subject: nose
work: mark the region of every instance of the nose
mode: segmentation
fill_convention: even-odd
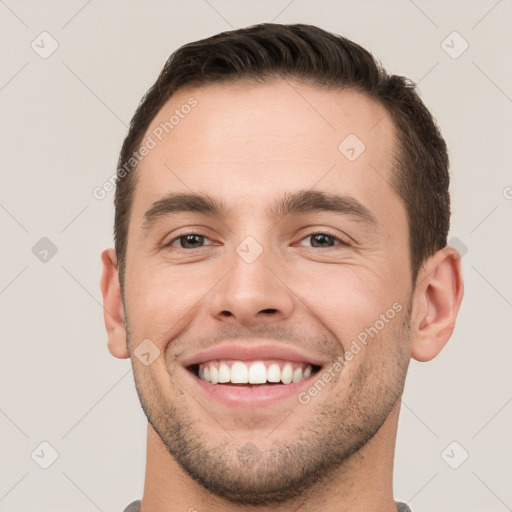
[[[289,318],[295,308],[296,298],[290,286],[283,277],[277,268],[271,268],[270,263],[265,250],[255,261],[250,263],[246,261],[237,254],[234,255],[232,268],[218,284],[211,291],[209,306],[211,316],[215,319],[226,323],[237,324],[245,326],[253,326],[259,323],[281,321]]]

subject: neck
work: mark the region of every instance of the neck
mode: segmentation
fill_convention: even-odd
[[[272,510],[278,512],[293,512],[300,506],[301,510],[322,510],[326,512],[361,512],[371,510],[377,512],[396,512],[392,489],[393,463],[400,402],[398,401],[382,426],[373,438],[356,453],[346,461],[326,480],[309,489],[307,493],[293,501],[273,505]],[[174,512],[178,511],[201,512],[207,510],[218,510],[224,512],[240,512],[244,511],[259,512],[268,511],[268,507],[250,507],[230,503],[210,493],[188,476],[170,454],[158,435],[148,422],[147,439],[147,452],[145,482],[141,508],[141,512]]]

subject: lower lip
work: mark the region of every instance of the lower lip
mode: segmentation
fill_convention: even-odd
[[[294,398],[298,402],[297,396],[299,392],[310,385],[313,379],[319,372],[313,374],[307,378],[297,382],[288,384],[262,385],[258,385],[251,387],[245,387],[233,385],[213,384],[201,379],[188,370],[184,369],[190,380],[210,399],[228,406],[233,407],[253,409],[256,407],[265,407]]]

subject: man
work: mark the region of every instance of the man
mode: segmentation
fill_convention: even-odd
[[[125,511],[160,512],[189,511],[409,511],[407,505],[394,503],[392,484],[393,457],[402,392],[410,358],[426,362],[437,355],[451,336],[463,294],[460,255],[446,243],[449,226],[448,160],[446,146],[433,119],[408,80],[387,74],[365,49],[344,38],[307,25],[263,24],[227,32],[183,46],[170,57],[159,77],[138,106],[120,154],[115,203],[115,248],[103,251],[102,289],[109,350],[117,358],[131,358],[138,395],[148,420],[146,480],[142,500],[132,503]]]

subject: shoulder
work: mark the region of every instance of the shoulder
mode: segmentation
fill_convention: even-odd
[[[141,500],[136,500],[129,504],[123,511],[124,512],[140,512],[140,510]]]

